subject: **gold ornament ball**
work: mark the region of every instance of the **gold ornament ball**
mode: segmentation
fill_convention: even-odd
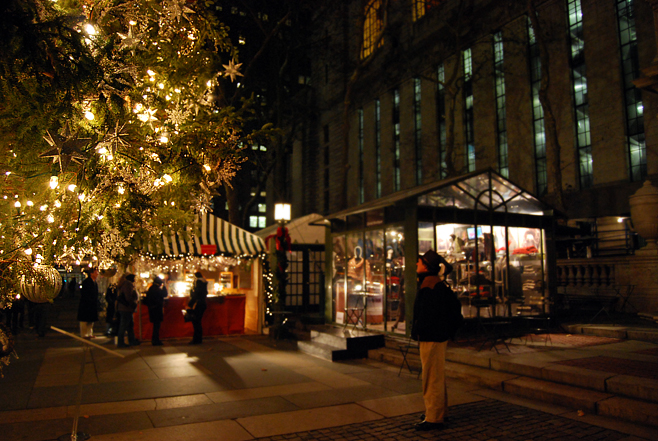
[[[29,279],[25,276],[22,277],[20,286],[23,297],[32,302],[37,303],[42,303],[51,302],[59,293],[62,287],[62,279],[58,271],[54,268],[50,266],[40,265],[35,270],[39,273],[37,277]]]

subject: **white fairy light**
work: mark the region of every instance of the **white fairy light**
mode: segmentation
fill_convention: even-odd
[[[51,176],[50,178],[50,182],[49,184],[51,189],[53,189],[57,188],[58,184],[58,176]]]
[[[91,111],[86,111],[85,114],[85,118],[90,121],[94,120],[95,116],[94,115]]]
[[[86,33],[91,36],[97,34],[97,30],[96,29],[92,24],[88,23],[84,25],[84,28]]]
[[[166,174],[164,174],[163,177],[164,180],[168,182],[172,182],[172,177],[170,175]]]
[[[75,191],[76,187],[76,185],[75,184],[71,184],[68,186],[68,190],[72,192]]]

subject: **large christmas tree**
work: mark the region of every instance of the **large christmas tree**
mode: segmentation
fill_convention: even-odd
[[[244,132],[252,117],[251,102],[243,99],[239,107],[220,107],[222,94],[237,87],[241,76],[237,50],[230,43],[229,32],[212,2],[177,0],[86,0],[81,2],[61,0],[6,0],[0,7],[0,237],[0,304],[15,294],[22,276],[33,272],[34,264],[67,264],[84,261],[102,267],[118,262],[129,263],[144,244],[161,235],[184,230],[196,214],[209,209],[212,195],[233,177],[243,161],[243,150],[272,136],[270,127]]]

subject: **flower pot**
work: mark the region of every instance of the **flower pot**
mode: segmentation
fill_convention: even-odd
[[[645,239],[647,244],[641,251],[658,252],[658,188],[654,187],[648,179],[636,193],[629,197],[629,202],[631,209],[631,216],[635,231]]]

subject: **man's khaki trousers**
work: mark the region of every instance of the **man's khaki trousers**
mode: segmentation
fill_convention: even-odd
[[[443,422],[446,415],[447,407],[447,394],[445,378],[445,359],[447,344],[447,342],[419,342],[420,355],[422,366],[422,377],[423,395],[426,411],[425,421],[433,423],[439,423]]]

